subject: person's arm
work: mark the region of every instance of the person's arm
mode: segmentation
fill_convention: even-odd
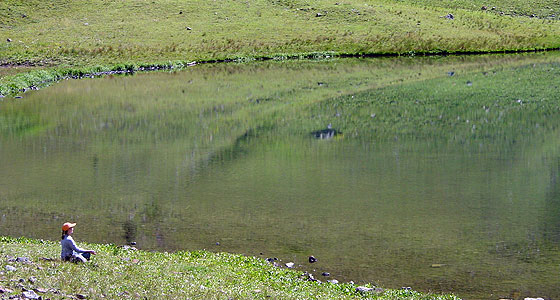
[[[70,237],[69,235],[68,240],[70,243],[71,248],[76,252],[81,253],[90,253],[95,255],[97,253],[93,250],[89,250],[83,249],[78,247],[75,242],[71,236]]]

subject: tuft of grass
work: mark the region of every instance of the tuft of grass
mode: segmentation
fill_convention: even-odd
[[[55,299],[79,298],[96,299],[129,299],[146,298],[185,299],[189,298],[202,299],[264,299],[268,298],[295,299],[433,299],[450,300],[459,299],[452,295],[440,295],[426,294],[408,290],[384,290],[380,292],[359,292],[353,284],[348,283],[336,284],[308,281],[303,278],[300,271],[272,266],[263,259],[228,253],[213,253],[205,251],[153,252],[130,250],[113,245],[84,244],[84,247],[95,249],[98,253],[90,262],[83,264],[74,264],[62,261],[58,258],[60,247],[57,242],[22,238],[14,238],[2,236],[0,240],[0,288],[3,292],[2,297],[22,296],[23,291],[34,291],[44,298]]]

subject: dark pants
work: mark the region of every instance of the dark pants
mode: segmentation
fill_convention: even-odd
[[[77,263],[82,262],[86,262],[90,260],[91,254],[92,253],[87,252],[85,253],[76,253],[68,259],[72,262]]]

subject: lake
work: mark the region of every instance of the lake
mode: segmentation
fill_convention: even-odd
[[[457,57],[417,57],[235,63],[199,65],[175,72],[159,72],[65,81],[44,89],[23,94],[23,99],[2,98],[0,102],[0,235],[58,240],[62,222],[78,222],[74,235],[77,241],[123,244],[136,242],[139,249],[164,251],[208,249],[277,259],[279,264],[294,262],[299,270],[313,272],[316,278],[374,284],[390,288],[410,287],[419,291],[451,292],[466,299],[522,299],[527,296],[560,299],[560,56],[557,52],[520,55],[492,55]],[[310,265],[308,256],[313,255],[319,261]]]

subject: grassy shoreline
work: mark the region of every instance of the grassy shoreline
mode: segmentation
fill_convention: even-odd
[[[278,60],[308,59],[351,58],[395,57],[404,55],[397,53],[341,53],[326,52],[322,53],[306,53],[268,56],[236,58],[216,59],[197,61],[172,61],[160,63],[122,64],[106,65],[90,67],[70,67],[37,69],[3,77],[0,76],[0,98],[10,96],[14,97],[29,90],[36,90],[66,79],[77,79],[89,77],[98,77],[108,75],[114,75],[133,74],[139,72],[143,72],[167,70],[174,70],[176,71],[202,64]],[[489,51],[451,52],[446,51],[432,52],[409,53],[403,56],[438,56],[463,55],[506,54],[556,51],[560,51],[560,48],[552,48],[548,49],[512,50]]]
[[[99,252],[89,264],[76,264],[61,262],[58,258],[60,247],[58,242],[2,236],[0,240],[0,295],[1,299],[31,291],[45,298],[56,299],[79,298],[96,299],[108,298],[151,299],[162,297],[169,299],[203,298],[208,299],[278,299],[459,299],[452,295],[427,294],[405,289],[400,290],[380,289],[369,292],[358,291],[353,283],[332,283],[307,280],[302,271],[274,266],[263,259],[228,253],[214,253],[206,251],[180,251],[176,253],[136,251],[112,245],[89,244],[79,243],[84,246]]]

